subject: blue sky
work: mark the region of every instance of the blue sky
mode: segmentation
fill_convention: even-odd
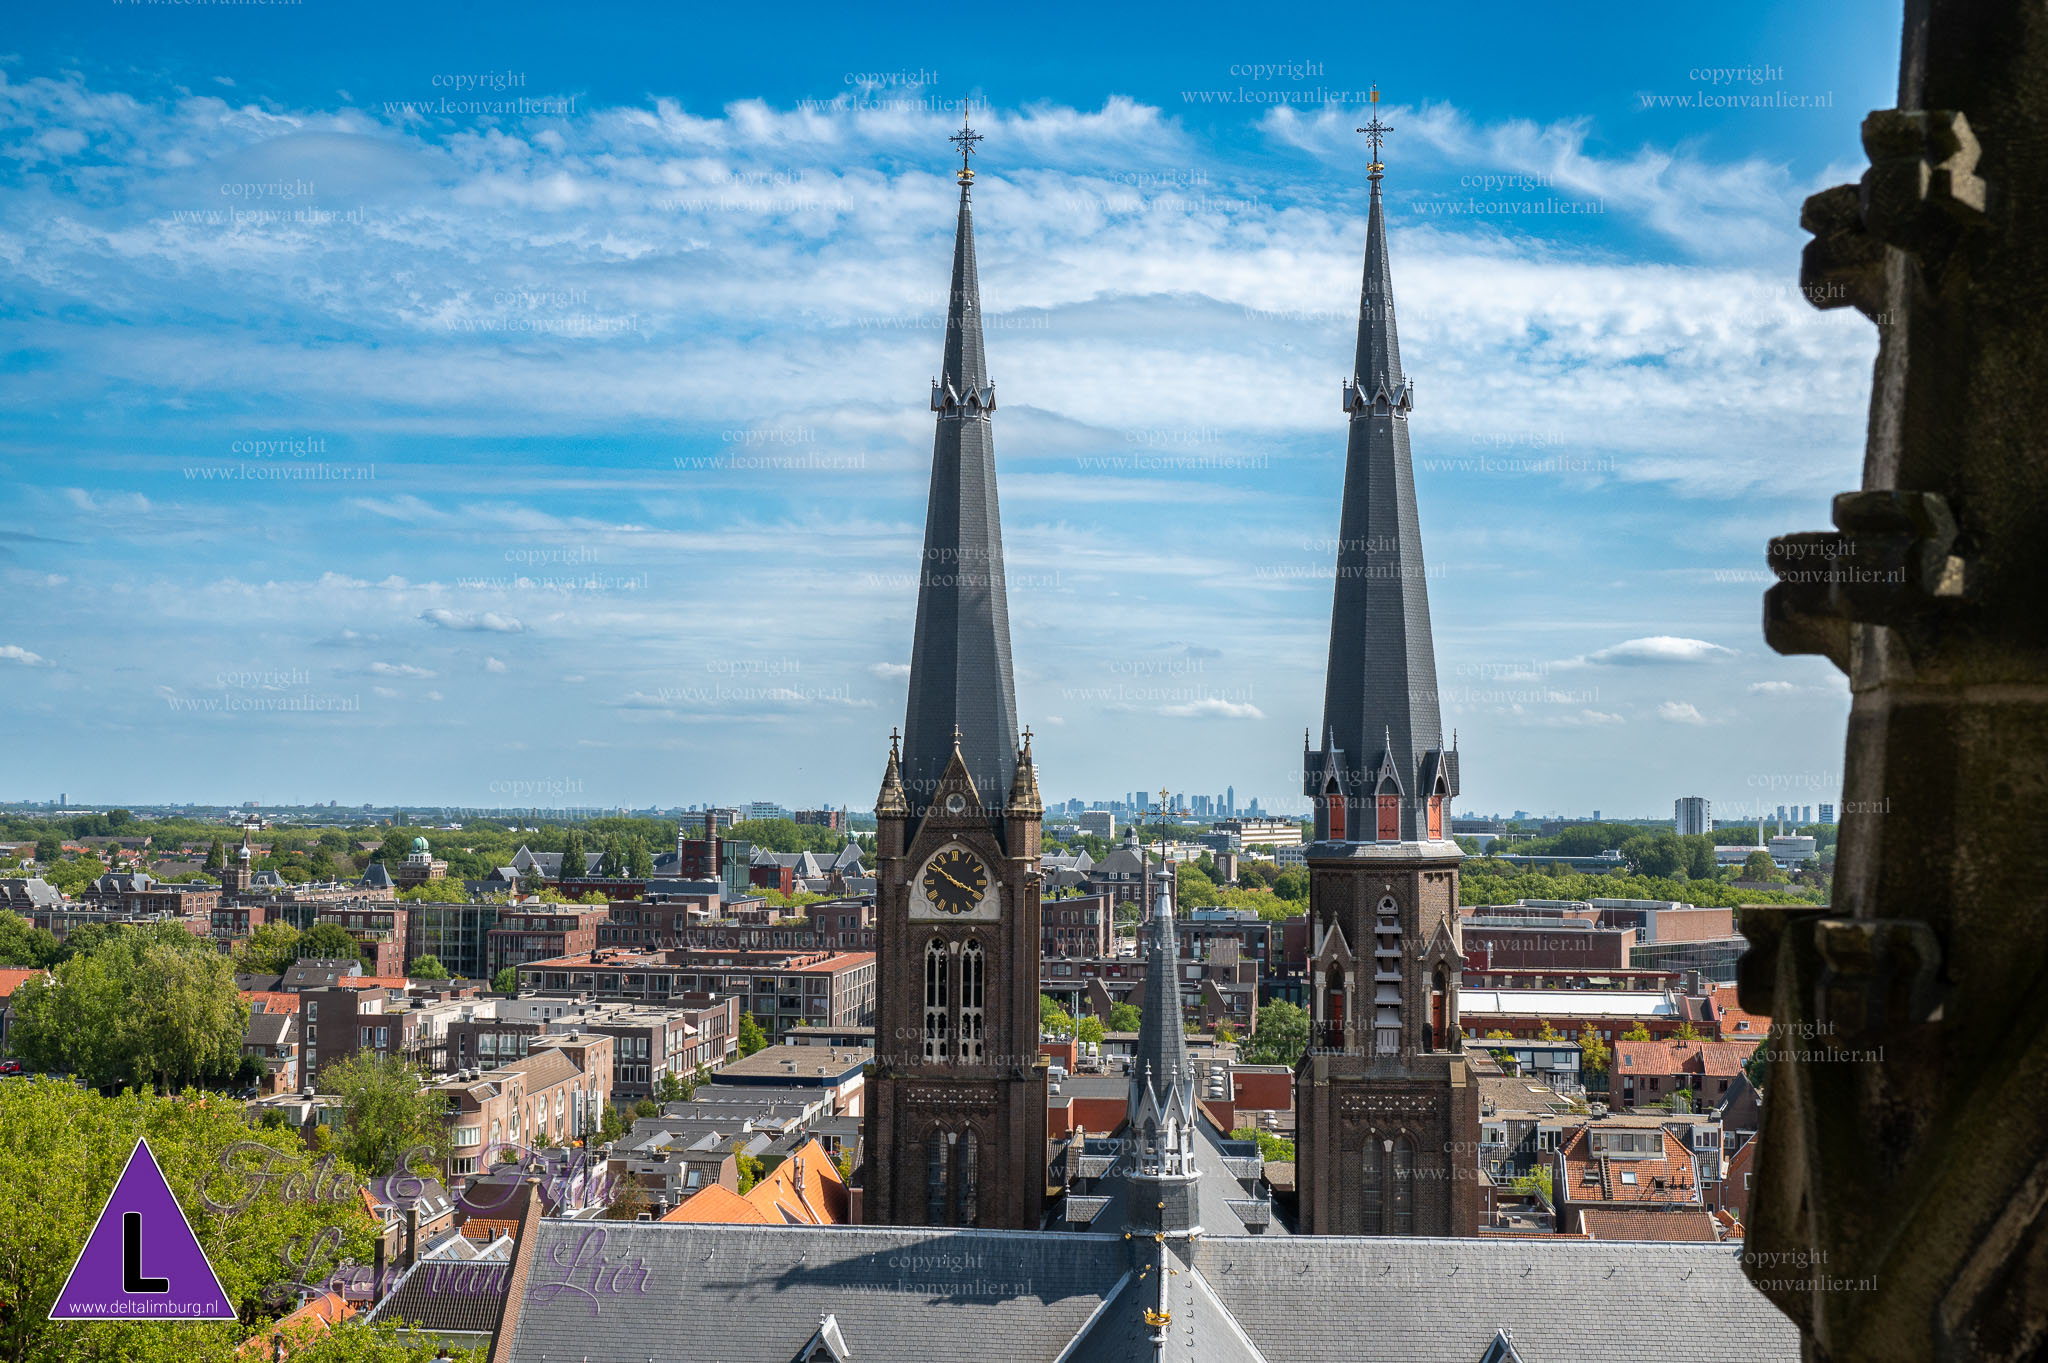
[[[1212,7],[740,7],[320,4],[286,6],[87,4],[16,9],[0,50],[0,685],[13,723],[0,798],[639,805],[758,799],[867,806],[903,704],[951,229],[950,133],[965,97],[983,134],[975,194],[1022,715],[1034,726],[1047,797],[1224,788],[1291,808],[1302,729],[1318,722],[1364,215],[1362,90],[1383,88],[1390,237],[1446,724],[1460,730],[1467,809],[1659,814],[1685,793],[1731,808],[1835,800],[1848,691],[1829,665],[1771,654],[1758,632],[1767,537],[1827,525],[1830,495],[1857,486],[1874,332],[1855,316],[1809,309],[1795,292],[1802,197],[1860,174],[1859,121],[1894,100],[1896,5],[1396,9]]]

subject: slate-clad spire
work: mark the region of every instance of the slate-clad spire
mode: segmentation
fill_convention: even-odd
[[[1448,798],[1457,792],[1456,757],[1443,750],[1427,592],[1408,431],[1414,391],[1401,366],[1381,186],[1380,139],[1386,131],[1376,114],[1366,129],[1374,148],[1355,371],[1342,390],[1349,429],[1325,699],[1322,751],[1304,753],[1304,792],[1317,799],[1319,839],[1417,841],[1446,835]],[[1395,796],[1394,828],[1382,826],[1379,796]],[[1430,831],[1429,800],[1440,795],[1438,829]],[[1333,810],[1329,799],[1334,782],[1343,806]]]
[[[1158,884],[1152,914],[1147,926],[1146,990],[1141,1011],[1141,1025],[1131,1068],[1127,1112],[1134,1138],[1144,1129],[1145,1113],[1166,1113],[1192,1124],[1194,1095],[1186,1049],[1178,977],[1178,955],[1170,882],[1164,872]]]
[[[932,382],[931,408],[938,413],[903,750],[902,777],[912,814],[923,815],[951,758],[957,725],[962,756],[984,807],[998,811],[1011,789],[1015,771],[1017,724],[991,420],[995,402],[984,353],[970,196],[973,173],[965,163],[979,137],[966,128],[953,140],[961,144],[960,195],[942,374]]]

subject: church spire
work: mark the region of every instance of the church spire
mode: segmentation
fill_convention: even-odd
[[[980,136],[965,126],[953,139],[962,148],[959,203],[942,372],[932,383],[931,406],[937,419],[902,758],[902,778],[913,818],[923,815],[954,753],[954,730],[960,731],[959,749],[978,794],[993,812],[1013,785],[1018,732],[992,432],[995,401],[984,350],[970,193],[974,175],[967,163]]]
[[[1378,116],[1376,86],[1371,121],[1360,129],[1371,145],[1369,210],[1354,375],[1343,386],[1349,430],[1325,697],[1325,752],[1305,760],[1304,791],[1317,801],[1317,838],[1335,841],[1417,841],[1443,838],[1444,809],[1457,790],[1456,757],[1444,754],[1427,592],[1408,429],[1414,394],[1400,358],[1381,183],[1385,169],[1379,155],[1388,127]]]

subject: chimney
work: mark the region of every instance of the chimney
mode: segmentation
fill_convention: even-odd
[[[380,1227],[380,1232],[375,1242],[373,1261],[372,1298],[373,1304],[382,1298],[387,1268],[387,1254],[386,1237]]]
[[[418,1239],[420,1216],[417,1204],[405,1208],[406,1227],[404,1261],[408,1268],[417,1263]]]

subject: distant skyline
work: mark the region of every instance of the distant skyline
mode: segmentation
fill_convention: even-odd
[[[1829,497],[1857,481],[1874,338],[1857,317],[1811,309],[1795,292],[1802,198],[1859,173],[1864,112],[1889,105],[1897,10],[1609,11],[1567,24],[1522,6],[1273,15],[1199,6],[980,13],[966,45],[955,10],[715,12],[368,5],[47,7],[14,13],[0,67],[0,692],[12,717],[0,798],[181,802],[681,805],[757,797],[868,808],[903,704],[952,223],[949,134],[967,97],[982,134],[975,195],[1021,720],[1033,726],[1046,795],[1164,785],[1296,815],[1301,732],[1318,725],[1364,217],[1363,90],[1384,89],[1389,228],[1444,718],[1461,736],[1462,812],[1549,807],[1660,817],[1681,794],[1740,810],[1838,801],[1848,690],[1831,664],[1770,653],[1759,635],[1767,537],[1827,522]]]

